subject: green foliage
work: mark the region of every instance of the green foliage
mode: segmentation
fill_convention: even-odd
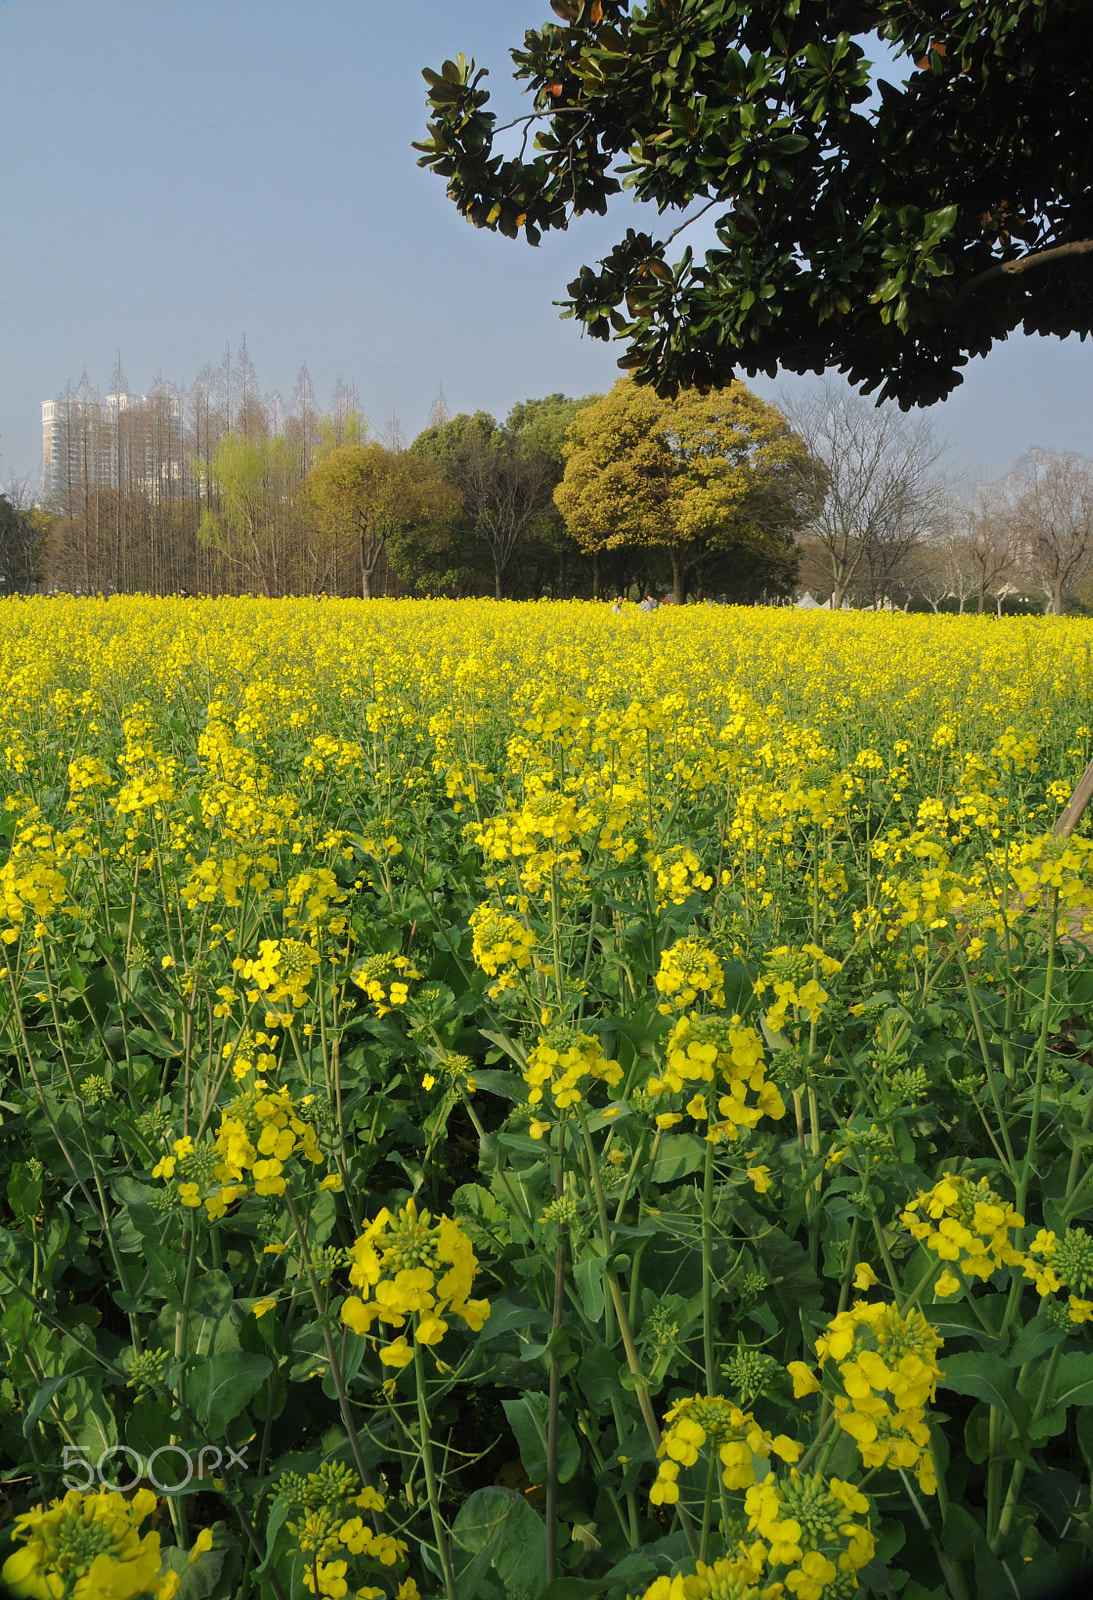
[[[665,549],[671,563],[675,603],[683,602],[687,579],[697,568],[704,577],[713,578],[718,566],[732,573],[733,557],[757,567],[771,564],[776,591],[793,571],[792,534],[810,510],[810,461],[805,448],[780,413],[739,384],[707,396],[683,390],[671,404],[624,378],[604,398],[578,412],[567,433],[565,475],[554,496],[572,534],[586,550],[650,546]]]
[[[431,463],[462,497],[463,513],[458,532],[465,579],[474,584],[479,566],[490,576],[495,597],[500,599],[515,578],[522,589],[534,584],[539,593],[548,581],[557,590],[556,570],[564,577],[566,560],[578,553],[553,505],[552,492],[564,472],[564,437],[570,423],[591,402],[557,394],[516,404],[503,428],[486,413],[461,414],[418,435],[410,449]]]
[[[38,581],[41,571],[41,559],[53,520],[48,513],[36,508],[29,509],[17,507],[6,494],[0,494],[0,595],[24,592]]]
[[[411,565],[420,546],[426,543],[433,558],[449,553],[449,527],[459,511],[460,497],[428,462],[406,451],[395,451],[373,442],[344,444],[320,456],[305,482],[304,492],[324,533],[331,539],[336,556],[347,569],[359,562],[361,594],[368,599],[381,556],[390,544],[395,555],[404,550],[407,565]]]
[[[480,71],[462,56],[425,75],[432,118],[420,161],[445,180],[449,196],[471,223],[537,244],[542,232],[606,207],[623,187],[664,213],[710,212],[717,243],[704,252],[669,256],[674,236],[629,229],[596,269],[586,266],[569,286],[568,310],[594,337],[626,340],[622,365],[666,396],[685,386],[725,385],[737,370],[845,371],[853,382],[909,405],[931,403],[952,391],[966,362],[1015,329],[1061,335],[1090,332],[1090,215],[1083,161],[1089,138],[1090,61],[1075,44],[1083,19],[1077,0],[948,0],[925,11],[908,0],[859,0],[833,7],[824,0],[659,0],[554,0],[555,20],[527,33],[512,58],[534,101],[518,156],[505,154]],[[896,56],[895,73],[866,59],[872,36]]]

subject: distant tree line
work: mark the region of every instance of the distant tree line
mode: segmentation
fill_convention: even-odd
[[[891,406],[878,408],[843,387],[828,383],[806,399],[785,407],[788,419],[803,442],[815,479],[815,510],[798,533],[799,583],[834,608],[880,606],[983,613],[1008,610],[1093,611],[1093,461],[1075,453],[1032,448],[997,482],[960,483],[937,470],[944,449],[925,416],[909,418]]]
[[[24,484],[0,499],[0,593],[39,588],[86,593],[159,592],[542,598],[657,593],[676,600],[789,603],[805,588],[826,604],[986,611],[1021,606],[1058,612],[1093,599],[1093,463],[1078,455],[1032,450],[1001,482],[967,489],[940,475],[942,448],[928,420],[875,405],[832,383],[777,409],[738,383],[704,394],[684,389],[671,401],[624,377],[605,395],[574,399],[558,393],[520,402],[501,424],[485,412],[452,415],[439,395],[427,427],[408,444],[395,423],[381,439],[365,419],[352,386],[340,382],[324,412],[304,367],[290,402],[262,393],[245,343],[216,367],[207,364],[188,392],[160,380],[146,397],[129,397],[120,361],[105,398],[85,379],[57,398],[48,491],[36,507]]]
[[[7,584],[86,593],[143,592],[564,597],[650,590],[747,600],[787,596],[796,577],[795,535],[810,491],[797,440],[781,415],[737,384],[722,396],[682,395],[671,407],[623,380],[607,397],[570,398],[559,393],[520,402],[501,424],[485,412],[451,415],[441,394],[425,429],[408,444],[395,424],[380,438],[363,415],[353,387],[339,383],[329,409],[321,411],[307,369],[301,369],[291,402],[262,393],[245,344],[215,367],[208,364],[188,391],[160,379],[147,397],[130,397],[120,361],[105,397],[85,378],[55,401],[54,450],[31,551]]]

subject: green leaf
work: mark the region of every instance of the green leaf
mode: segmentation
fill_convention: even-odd
[[[526,1065],[526,1054],[522,1048],[503,1033],[481,1029],[482,1036],[494,1044],[513,1060],[523,1070]],[[478,1074],[474,1074],[477,1078]]]
[[[704,1141],[691,1134],[676,1134],[662,1139],[652,1171],[653,1181],[659,1184],[672,1182],[701,1169],[704,1165],[705,1155]]]
[[[1055,1327],[1042,1312],[1023,1326],[1005,1359],[1008,1366],[1019,1369],[1034,1361],[1063,1342],[1069,1336],[1067,1330]]]
[[[461,1600],[475,1600],[483,1576],[492,1566],[507,1593],[522,1591],[532,1600],[541,1594],[544,1582],[545,1554],[545,1530],[542,1520],[522,1496],[514,1491],[499,1487],[487,1487],[475,1491],[460,1509],[452,1529],[453,1552],[463,1552],[470,1558],[457,1573],[457,1591]]]
[[[61,1388],[92,1369],[86,1366],[69,1370],[43,1380],[27,1412],[23,1425],[23,1436],[29,1438],[46,1408]]]
[[[598,1323],[603,1316],[605,1301],[603,1282],[608,1263],[606,1257],[595,1255],[585,1255],[578,1261],[574,1270],[574,1277],[585,1313],[592,1322]]]
[[[35,1175],[29,1165],[17,1162],[13,1166],[7,1189],[8,1202],[16,1216],[23,1223],[31,1222],[38,1213],[40,1205],[42,1188],[42,1172]]]
[[[547,1472],[546,1442],[548,1401],[546,1395],[532,1391],[519,1399],[502,1401],[505,1413],[517,1441],[523,1466],[533,1484],[545,1482]],[[564,1417],[560,1417],[558,1431],[558,1482],[564,1484],[573,1478],[580,1463],[580,1447],[572,1428]]]
[[[1070,1406],[1093,1407],[1093,1351],[1075,1351],[1063,1356],[1057,1365],[1046,1394],[1042,1391],[1050,1372],[1050,1367],[1045,1367],[1041,1387],[1042,1414],[1029,1426],[1027,1436],[1031,1443],[1038,1444],[1063,1431],[1066,1426],[1066,1413]]]
[[[475,1069],[472,1074],[476,1090],[480,1089],[492,1094],[517,1102],[522,1101],[525,1097],[527,1090],[522,1078],[511,1072],[489,1069]]]
[[[272,1371],[272,1363],[267,1356],[235,1350],[213,1356],[202,1364],[192,1376],[188,1398],[207,1429],[210,1443],[219,1443],[228,1423],[241,1413]]]
[[[944,1375],[941,1387],[983,1400],[1003,1413],[1022,1434],[1027,1427],[1029,1420],[1029,1407],[1017,1390],[1013,1374],[1000,1356],[968,1352],[955,1355],[944,1359]]]
[[[956,204],[952,204],[927,213],[924,219],[924,243],[936,242],[950,232],[955,223],[959,208]]]
[[[175,1600],[207,1600],[217,1588],[223,1566],[230,1552],[224,1549],[213,1549],[202,1553],[191,1566],[189,1552],[176,1546],[169,1546],[161,1552],[163,1569],[179,1573],[179,1584],[175,1594]]]
[[[619,1362],[605,1345],[596,1345],[584,1355],[579,1364],[577,1379],[581,1390],[591,1405],[597,1409],[609,1408],[611,1398],[618,1392]]]

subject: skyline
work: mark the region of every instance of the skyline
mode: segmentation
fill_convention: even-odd
[[[409,0],[395,15],[367,0],[192,1],[185,11],[127,0],[8,0],[0,6],[0,204],[11,249],[0,265],[0,480],[38,476],[41,464],[41,405],[87,374],[105,392],[119,351],[132,393],[147,393],[159,376],[185,387],[245,336],[264,393],[277,390],[289,404],[299,368],[306,364],[323,408],[339,379],[356,384],[364,412],[380,434],[396,416],[408,438],[424,427],[439,386],[453,412],[485,409],[502,420],[515,401],[559,390],[575,396],[610,387],[621,348],[584,339],[552,306],[583,262],[598,260],[627,222],[628,198],[544,241],[538,250],[473,230],[446,200],[441,181],[417,168],[411,142],[425,133],[423,68],[463,49],[490,69],[495,102],[515,104],[506,51],[547,14],[547,0]],[[1093,455],[1093,366],[1079,342],[1015,339],[968,366],[964,386],[926,414],[950,447],[950,467],[997,477],[1033,444]],[[805,380],[741,377],[766,399],[800,392]]]

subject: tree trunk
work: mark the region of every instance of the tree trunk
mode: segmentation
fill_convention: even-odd
[[[675,605],[680,606],[684,603],[683,578],[683,565],[675,548],[670,548],[670,554],[673,577],[673,601]]]
[[[833,611],[842,609],[846,593],[846,586],[836,583],[833,587],[830,604]]]
[[[361,594],[363,599],[371,599],[371,575],[368,561],[366,555],[366,536],[362,531],[360,546],[361,578]]]
[[[502,579],[502,570],[495,558],[494,562],[495,574],[495,599],[500,602],[503,598]]]
[[[599,562],[600,552],[598,547],[593,549],[593,599],[600,599],[600,571]]]

